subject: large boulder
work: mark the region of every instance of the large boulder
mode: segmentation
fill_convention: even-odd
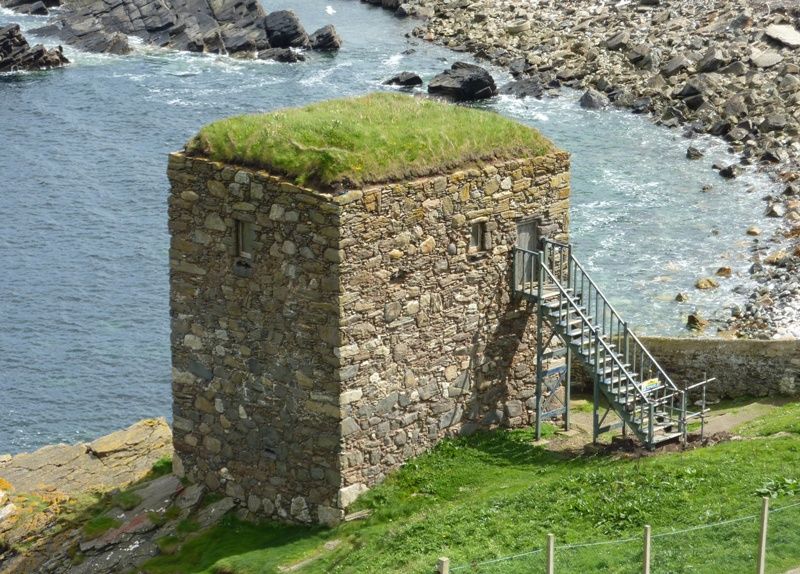
[[[310,47],[310,40],[296,14],[290,10],[281,10],[268,14],[264,19],[264,25],[271,46],[277,48],[306,48]]]
[[[533,78],[524,78],[522,79],[510,82],[501,87],[499,91],[499,94],[515,96],[519,98],[532,97],[540,99],[544,92],[544,87],[540,80]]]
[[[589,88],[582,96],[579,102],[582,108],[594,110],[603,109],[609,105],[609,98],[604,94],[593,89]]]
[[[60,67],[69,63],[60,46],[52,49],[48,49],[41,45],[30,46],[22,34],[19,25],[13,24],[0,28],[0,72],[8,72],[28,70],[42,70]]]
[[[337,51],[341,46],[342,42],[333,25],[326,25],[313,33],[309,39],[311,48],[318,51]]]
[[[443,96],[456,101],[469,101],[489,98],[497,94],[497,89],[494,80],[487,70],[479,66],[463,62],[456,62],[447,70],[437,75],[429,82],[428,89],[429,93]]]

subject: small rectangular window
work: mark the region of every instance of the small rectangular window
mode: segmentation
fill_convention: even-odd
[[[471,229],[469,252],[473,253],[487,250],[488,241],[486,225],[486,222],[478,222],[472,224]]]
[[[252,259],[253,255],[254,231],[253,233],[252,223],[239,220],[235,220],[236,238],[236,248],[237,256],[244,259]]]

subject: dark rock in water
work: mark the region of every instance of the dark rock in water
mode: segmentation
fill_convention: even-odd
[[[382,7],[389,10],[397,10],[401,4],[401,0],[365,0],[367,3],[378,6]]]
[[[687,328],[691,330],[702,331],[708,326],[709,322],[701,317],[698,313],[693,313],[688,316],[687,323]]]
[[[609,105],[609,98],[604,94],[590,88],[584,93],[580,99],[580,106],[587,109],[597,110],[604,108]]]
[[[436,76],[431,80],[428,86],[428,93],[441,95],[456,101],[469,101],[489,98],[497,94],[497,89],[493,78],[484,68],[463,62],[455,62],[451,68]]]
[[[512,95],[521,98],[528,97],[541,98],[544,92],[544,87],[539,80],[531,78],[527,78],[521,80],[513,81],[506,84],[500,88],[499,93],[505,95]]]
[[[390,78],[382,83],[385,85],[414,86],[423,84],[423,82],[420,76],[412,72],[407,72],[405,71]]]
[[[742,171],[740,167],[735,164],[731,164],[726,167],[724,167],[719,171],[719,175],[727,179],[733,179],[737,177]]]
[[[652,99],[649,97],[640,97],[633,101],[632,108],[632,112],[638,114],[642,114],[650,112],[652,108]]]
[[[258,52],[258,59],[265,60],[272,60],[284,63],[294,63],[300,61],[305,61],[305,56],[300,52],[287,48],[270,48]]]
[[[693,146],[689,146],[687,149],[686,156],[688,159],[695,160],[702,158],[704,156],[703,152]]]
[[[310,42],[309,38],[295,13],[289,10],[281,10],[268,14],[264,20],[264,26],[267,32],[269,43],[272,47],[281,48],[306,48],[310,47]]]
[[[43,70],[62,66],[70,63],[63,54],[60,46],[49,50],[41,45],[30,46],[22,34],[19,25],[12,24],[0,28],[0,72],[10,72],[28,70]]]
[[[319,51],[337,51],[341,46],[342,42],[333,25],[327,25],[313,33],[309,38],[312,49]]]
[[[44,16],[49,15],[49,11],[43,2],[38,1],[30,4],[23,5],[18,8],[17,7],[17,11],[23,14],[35,15],[39,15]]]

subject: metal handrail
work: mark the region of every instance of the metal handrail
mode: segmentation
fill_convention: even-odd
[[[620,323],[627,325],[620,315],[610,302],[603,292],[572,253],[569,245],[546,238],[542,238],[542,242],[546,244],[550,244],[561,248],[568,249],[569,259],[582,274],[588,283],[596,292],[608,308],[612,315]],[[640,341],[633,331],[627,329],[625,334],[630,336],[635,343],[637,348],[645,355],[672,390],[681,392],[681,391],[652,355]],[[576,285],[578,280],[575,280]]]
[[[564,320],[567,333],[575,323],[570,319],[575,316],[580,322],[579,340],[565,340],[568,344],[589,345],[585,351],[587,364],[592,365],[596,381],[605,380],[610,390],[626,397],[624,401],[629,407],[630,424],[650,442],[654,441],[656,415],[663,415],[670,424],[675,423],[686,441],[687,421],[700,416],[704,422],[705,407],[698,413],[690,412],[686,404],[689,391],[701,387],[705,396],[705,385],[715,379],[709,379],[683,389],[678,388],[661,366],[633,332],[591,277],[573,255],[571,245],[548,239],[542,239],[542,250],[534,251],[514,246],[512,254],[514,265],[512,290],[536,296],[542,303],[545,286],[556,288],[553,295],[558,297],[558,312],[552,315],[559,321]],[[659,382],[646,393],[642,383],[649,378]],[[614,341],[622,347],[615,352],[609,343]],[[635,376],[642,378],[641,382],[636,381]],[[632,364],[633,371],[627,370]]]
[[[561,294],[570,304],[581,319],[589,329],[595,336],[595,340],[602,346],[606,354],[618,365],[620,370],[625,376],[628,382],[633,385],[641,399],[647,404],[653,403],[644,393],[641,388],[619,359],[616,353],[614,353],[600,335],[598,329],[592,325],[588,318],[581,310],[578,304],[566,291],[559,281],[556,280],[553,273],[542,264],[541,269],[547,274]],[[519,249],[524,252],[528,250]]]

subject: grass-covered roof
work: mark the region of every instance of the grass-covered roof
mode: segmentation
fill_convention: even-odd
[[[217,161],[263,169],[282,175],[300,184],[332,188],[338,185],[353,186],[429,175],[473,163],[539,156],[554,150],[554,146],[534,129],[492,113],[427,99],[391,93],[375,93],[361,97],[327,101],[300,108],[283,109],[270,113],[232,117],[209,124],[187,143],[186,152]]]

